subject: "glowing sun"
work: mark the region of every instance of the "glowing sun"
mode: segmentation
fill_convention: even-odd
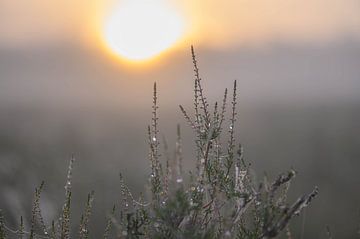
[[[178,12],[164,0],[155,0],[151,1],[139,0],[123,0],[116,6],[105,21],[104,32],[104,37],[107,45],[113,52],[121,56],[130,60],[139,61],[146,60],[156,56],[176,43],[182,35],[184,31],[184,22]]]

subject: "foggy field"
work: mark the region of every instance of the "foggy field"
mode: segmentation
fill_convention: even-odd
[[[188,108],[192,108],[193,73],[188,51],[178,52],[171,57],[175,63],[162,62],[153,69],[145,69],[140,72],[117,65],[105,58],[96,56],[97,52],[90,49],[65,46],[55,46],[44,49],[35,48],[14,50],[0,49],[0,205],[10,226],[15,228],[21,214],[28,220],[31,216],[31,206],[34,189],[44,179],[45,189],[41,200],[45,221],[49,223],[62,207],[67,167],[71,154],[76,157],[73,179],[73,221],[78,222],[86,200],[87,193],[95,189],[94,211],[91,222],[92,239],[100,236],[105,226],[105,217],[114,203],[120,200],[119,172],[122,172],[129,187],[136,192],[144,191],[144,185],[149,174],[148,148],[146,130],[151,118],[151,101],[152,85],[154,81],[158,82],[160,135],[166,137],[172,151],[175,143],[177,122],[182,126],[185,170],[190,170],[194,165],[194,137],[177,106],[181,104]],[[304,214],[295,219],[291,226],[295,238],[299,238],[304,224],[304,238],[326,238],[325,226],[329,225],[335,238],[354,238],[359,220],[358,211],[360,207],[360,178],[358,173],[360,153],[360,106],[360,67],[360,49],[355,41],[350,39],[322,46],[275,44],[263,49],[245,49],[214,51],[202,48],[198,51],[200,68],[209,102],[220,101],[225,87],[230,87],[234,79],[238,80],[238,102],[237,141],[243,144],[246,158],[261,180],[265,172],[272,178],[293,167],[299,174],[290,189],[290,199],[295,200],[300,193],[310,191],[316,184],[321,192]],[[160,141],[161,150],[164,144]]]
[[[92,225],[104,225],[106,212],[110,210],[110,206],[120,198],[118,173],[122,172],[131,188],[138,192],[144,190],[143,184],[148,174],[147,146],[146,139],[147,112],[99,112],[95,110],[91,112],[62,112],[51,113],[31,111],[2,109],[0,134],[1,142],[1,193],[0,202],[8,219],[14,224],[19,214],[30,216],[33,188],[45,179],[45,191],[43,195],[45,218],[53,216],[62,205],[63,189],[69,157],[74,152],[77,159],[74,172],[74,215],[82,210],[86,194],[91,190],[95,190],[95,204]],[[306,212],[305,235],[325,235],[325,225],[330,225],[335,235],[339,235],[343,238],[350,238],[355,233],[358,220],[357,210],[360,199],[360,193],[357,189],[360,182],[358,174],[360,152],[358,146],[360,142],[358,123],[360,119],[360,109],[355,105],[297,105],[284,106],[258,107],[239,109],[239,133],[238,138],[245,146],[245,156],[253,165],[260,178],[264,170],[273,177],[280,172],[292,167],[298,171],[298,176],[290,191],[291,195],[311,189],[314,184],[320,187],[320,195]],[[161,131],[169,139],[169,143],[174,143],[175,128],[177,121],[183,125],[185,162],[187,168],[194,164],[192,157],[194,148],[193,142],[185,139],[192,139],[192,134],[183,120],[179,120],[181,115],[174,109],[160,109],[163,114],[170,115],[161,117]],[[302,220],[302,216],[294,222],[295,232],[299,230]],[[93,230],[102,233],[103,228],[95,226]],[[61,115],[67,116],[60,119]]]
[[[360,0],[271,0],[196,0],[32,0],[24,1],[0,0],[0,239],[87,239],[91,238],[146,239],[312,239],[352,239],[360,235]]]

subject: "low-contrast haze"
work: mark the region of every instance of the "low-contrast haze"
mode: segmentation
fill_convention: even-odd
[[[301,226],[305,225],[304,238],[317,238],[324,235],[325,225],[330,225],[336,238],[349,238],[356,233],[360,203],[360,177],[358,173],[360,154],[360,0],[230,0],[166,1],[184,21],[182,35],[158,56],[145,62],[133,62],[111,53],[105,39],[104,28],[113,6],[120,6],[123,1],[75,0],[0,0],[0,208],[5,208],[6,215],[15,223],[17,215],[30,213],[29,199],[35,186],[43,179],[47,182],[44,199],[49,219],[59,208],[55,201],[62,196],[68,158],[74,153],[77,159],[74,175],[74,184],[80,194],[74,196],[75,205],[83,204],[86,192],[95,188],[98,221],[103,223],[105,205],[111,205],[119,196],[118,172],[123,172],[133,190],[141,191],[147,172],[147,159],[146,128],[151,118],[152,85],[155,80],[159,85],[160,130],[170,143],[174,143],[177,122],[182,125],[185,139],[192,136],[178,109],[179,103],[188,108],[192,107],[193,85],[193,74],[190,45],[194,44],[208,100],[212,103],[221,100],[225,87],[231,88],[233,80],[238,80],[239,92],[239,119],[236,126],[239,130],[238,139],[244,144],[246,157],[260,173],[266,169],[271,176],[293,167],[300,172],[292,191],[307,191],[317,184],[320,189],[320,196],[306,212],[306,218],[298,218],[295,224],[297,239]],[[194,153],[193,142],[184,140],[185,163],[187,168],[194,164],[191,157]]]

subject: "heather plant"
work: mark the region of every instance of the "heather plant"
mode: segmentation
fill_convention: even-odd
[[[183,169],[182,140],[180,126],[177,127],[177,137],[174,157],[169,157],[167,141],[163,142],[164,150],[162,154],[159,137],[157,88],[155,83],[154,88],[151,124],[148,127],[149,160],[150,170],[147,194],[135,197],[127,185],[124,178],[120,174],[120,190],[122,199],[118,208],[114,206],[106,222],[103,238],[172,238],[176,239],[226,238],[253,239],[275,238],[282,234],[292,239],[289,224],[291,219],[300,214],[303,209],[308,206],[318,193],[316,186],[312,192],[300,196],[296,201],[289,203],[287,197],[290,184],[297,173],[292,169],[271,181],[266,177],[260,182],[255,182],[250,163],[245,160],[243,147],[236,142],[235,135],[237,116],[237,84],[235,80],[230,97],[226,88],[222,101],[210,107],[204,92],[193,47],[191,50],[195,75],[194,86],[194,106],[192,115],[181,105],[180,109],[195,135],[196,168],[187,174]],[[18,229],[9,229],[0,213],[0,239],[11,238],[29,238],[68,239],[73,235],[77,238],[90,238],[89,224],[94,198],[94,192],[89,193],[77,233],[71,231],[71,220],[72,176],[74,157],[70,161],[65,189],[65,200],[58,218],[48,226],[44,222],[40,208],[40,197],[44,182],[35,191],[29,230],[25,230],[22,216]],[[225,115],[230,115],[229,120]]]

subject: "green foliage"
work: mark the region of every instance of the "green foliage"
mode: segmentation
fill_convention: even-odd
[[[43,189],[44,185],[44,183],[43,181],[39,187],[35,189],[34,199],[32,212],[31,225],[30,234],[29,238],[32,239],[35,237],[35,228],[36,218],[38,218],[38,222],[39,222],[45,234],[47,234],[46,227],[44,221],[42,217],[40,206],[40,201],[41,193]],[[23,225],[19,226],[22,227],[23,227]]]
[[[103,237],[103,239],[108,239],[109,237],[110,232],[112,228],[112,218],[116,217],[115,216],[116,206],[114,205],[110,215],[109,216],[107,220],[105,231]]]
[[[284,230],[289,239],[291,236],[288,226],[291,219],[302,211],[318,193],[317,187],[308,194],[303,195],[290,205],[287,201],[287,192],[291,182],[297,173],[293,170],[278,176],[271,184],[266,177],[261,183],[256,183],[252,176],[250,164],[245,161],[243,148],[235,139],[237,92],[237,82],[234,82],[230,105],[229,119],[226,119],[228,98],[228,92],[226,88],[220,105],[216,102],[211,110],[203,89],[197,62],[193,48],[191,49],[195,75],[194,88],[194,116],[190,115],[181,105],[180,109],[195,135],[196,168],[187,175],[183,172],[182,165],[183,158],[182,153],[180,125],[177,129],[177,138],[174,157],[169,156],[167,143],[164,141],[165,155],[165,161],[160,153],[160,149],[158,121],[158,100],[156,84],[154,84],[152,115],[152,120],[148,128],[149,154],[148,156],[150,168],[149,185],[150,196],[145,200],[141,194],[137,200],[133,195],[120,174],[120,189],[122,197],[121,206],[117,215],[114,207],[108,216],[103,239],[110,238],[113,230],[117,238],[172,238],[176,239],[229,238],[249,239],[272,238],[278,237]],[[6,231],[16,235],[20,238],[27,234],[30,239],[36,238],[69,239],[71,235],[71,211],[72,185],[71,180],[74,161],[73,156],[70,162],[65,189],[65,201],[58,219],[54,220],[50,227],[46,226],[41,216],[40,203],[40,195],[44,184],[35,190],[30,232],[26,232],[22,218],[19,230],[11,230],[6,227],[3,219],[0,213],[0,239],[7,239]],[[78,238],[90,238],[89,225],[94,197],[92,191],[88,196],[80,223]]]
[[[5,225],[4,219],[1,209],[0,211],[0,239],[5,239],[6,237],[6,235],[5,228],[6,230]]]
[[[83,239],[87,239],[89,235],[89,230],[88,226],[91,214],[92,205],[94,198],[94,191],[92,191],[92,192],[88,194],[87,202],[86,204],[84,213],[81,217],[79,232],[79,238]]]

